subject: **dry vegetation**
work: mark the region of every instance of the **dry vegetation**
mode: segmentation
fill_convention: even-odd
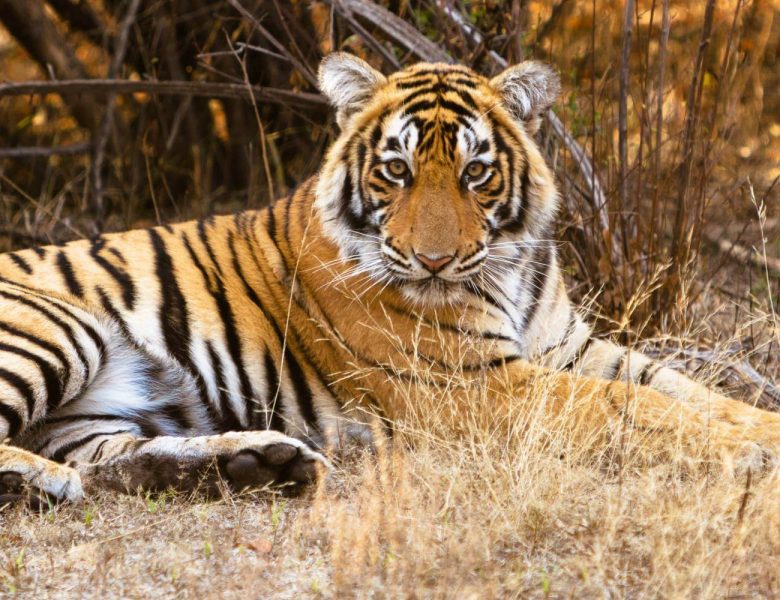
[[[672,359],[700,377],[726,385],[741,396],[775,409],[780,405],[777,317],[780,244],[780,93],[780,4],[771,0],[700,2],[596,0],[442,2],[426,0],[275,1],[0,0],[0,71],[7,82],[49,81],[46,95],[0,83],[0,247],[7,249],[267,204],[315,171],[333,132],[311,78],[322,52],[344,47],[386,70],[425,57],[449,56],[489,73],[504,59],[543,58],[560,69],[566,91],[556,109],[568,137],[549,124],[540,140],[557,171],[564,201],[560,232],[574,294],[589,302],[602,329]],[[16,506],[0,511],[0,593],[25,597],[632,597],[780,597],[780,477],[736,480],[721,474],[716,467],[691,469],[674,458],[647,463],[642,440],[618,436],[599,452],[572,442],[568,427],[524,410],[509,436],[495,436],[488,401],[473,408],[475,421],[453,437],[433,398],[430,407],[399,427],[390,447],[345,461],[323,484],[299,496],[227,494],[219,500],[94,494],[84,506],[61,506],[37,515]],[[476,38],[442,10],[450,4],[482,33]],[[79,94],[60,95],[64,80],[87,79]],[[588,177],[588,163],[595,164],[600,186]]]

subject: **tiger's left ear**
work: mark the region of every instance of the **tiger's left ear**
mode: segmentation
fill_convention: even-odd
[[[500,74],[490,80],[490,84],[499,94],[503,99],[504,107],[517,119],[525,122],[529,133],[534,134],[538,129],[541,122],[541,115],[556,101],[561,89],[559,76],[549,65],[534,61],[524,61],[505,70]]]
[[[366,62],[350,54],[343,52],[334,52],[325,57],[321,63],[318,76],[320,89],[336,109],[337,123],[342,130],[350,116],[365,106],[379,87],[386,82],[386,78]]]

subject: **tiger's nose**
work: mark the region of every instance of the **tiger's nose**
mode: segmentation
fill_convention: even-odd
[[[451,255],[434,257],[428,255],[415,253],[415,257],[421,262],[426,269],[433,273],[440,271],[455,258]]]

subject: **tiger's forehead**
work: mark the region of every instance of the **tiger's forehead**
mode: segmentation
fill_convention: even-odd
[[[421,63],[391,75],[388,79],[391,94],[385,95],[385,105],[379,127],[375,131],[383,137],[382,150],[409,156],[413,154],[429,157],[434,156],[453,160],[457,153],[461,156],[472,154],[490,139],[492,127],[489,119],[485,115],[492,98],[483,96],[486,79],[467,68],[457,65]],[[374,141],[380,142],[377,136]]]
[[[453,65],[442,63],[418,63],[388,76],[388,82],[393,83],[399,88],[423,86],[429,83],[441,83],[471,87],[476,87],[487,82],[485,78],[469,68],[459,65]]]

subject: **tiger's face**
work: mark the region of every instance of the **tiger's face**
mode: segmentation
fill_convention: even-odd
[[[462,66],[422,63],[385,77],[352,55],[337,53],[325,58],[320,70],[320,86],[335,106],[341,134],[329,152],[318,182],[317,205],[326,233],[338,244],[343,258],[354,263],[354,273],[366,273],[378,283],[398,286],[410,300],[428,304],[454,303],[486,279],[495,286],[533,241],[545,237],[557,204],[552,177],[532,137],[538,127],[541,112],[551,106],[559,88],[557,76],[545,65],[528,62],[509,69],[491,81]]]

